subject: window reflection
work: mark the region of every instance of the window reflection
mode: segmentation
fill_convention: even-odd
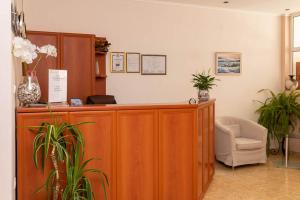
[[[293,41],[294,47],[300,47],[300,16],[297,16],[295,17],[294,18],[293,24],[294,24],[293,28],[294,32],[293,34],[294,38],[294,43]]]

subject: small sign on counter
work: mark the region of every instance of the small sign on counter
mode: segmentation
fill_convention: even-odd
[[[48,101],[49,103],[60,102],[66,102],[67,100],[67,70],[57,70],[49,69],[49,82],[48,97]]]

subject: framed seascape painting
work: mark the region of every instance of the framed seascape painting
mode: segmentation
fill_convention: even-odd
[[[216,55],[216,67],[215,71],[217,75],[237,75],[241,74],[241,53],[235,52],[217,52]]]

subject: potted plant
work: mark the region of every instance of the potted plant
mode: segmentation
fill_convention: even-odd
[[[193,78],[192,80],[193,86],[194,87],[198,89],[198,100],[201,101],[207,101],[209,98],[209,90],[212,89],[213,86],[216,86],[215,81],[219,80],[217,79],[211,75],[210,76],[210,71],[209,69],[207,73],[204,71],[201,73],[192,74]]]
[[[26,105],[38,102],[41,96],[41,91],[39,83],[36,74],[36,69],[38,65],[43,58],[53,57],[57,57],[57,50],[55,46],[51,45],[46,45],[39,47],[33,44],[27,39],[20,37],[15,37],[13,40],[12,51],[13,55],[17,58],[22,62],[23,79],[22,83],[18,84],[17,96],[19,100],[22,105]],[[28,70],[28,65],[35,63],[32,69]],[[35,58],[38,60],[34,63]]]
[[[97,169],[87,168],[87,165],[94,159],[92,158],[85,161],[83,159],[83,155],[80,150],[81,146],[77,144],[72,146],[72,153],[71,157],[68,157],[66,161],[66,184],[64,189],[62,193],[62,200],[85,199],[90,200],[94,199],[94,197],[91,183],[87,175],[88,174],[98,176],[103,188],[105,199],[107,199],[106,185],[108,185],[108,179],[105,173]]]
[[[296,121],[298,119],[300,119],[300,105],[297,101],[300,95],[300,93],[294,92],[296,91],[288,92],[284,91],[276,94],[270,90],[264,90],[266,89],[258,91],[260,92],[267,91],[270,96],[263,102],[257,101],[262,105],[255,111],[259,114],[258,123],[260,124],[268,129],[268,144],[267,149],[270,150],[270,140],[273,139],[278,142],[279,146],[279,151],[283,149],[283,145],[285,137],[287,137],[294,130]]]
[[[41,162],[42,169],[44,170],[44,166],[46,159],[50,159],[53,166],[53,168],[49,173],[44,185],[37,190],[37,192],[45,188],[48,192],[48,199],[52,198],[54,200],[61,199],[65,200],[82,199],[92,200],[94,198],[90,180],[86,175],[88,173],[92,173],[99,177],[104,191],[105,199],[107,199],[106,187],[108,184],[108,179],[105,173],[97,169],[86,169],[87,164],[94,159],[84,160],[84,139],[81,131],[76,127],[82,124],[86,124],[89,122],[85,122],[76,124],[71,124],[66,122],[60,123],[53,119],[54,123],[46,122],[42,122],[40,126],[32,126],[31,129],[36,130],[36,135],[33,142],[33,158],[35,166],[38,168],[38,163]],[[40,160],[38,160],[38,153],[41,152]],[[66,176],[61,176],[62,173],[66,173]],[[60,182],[65,182],[66,184],[61,185]]]

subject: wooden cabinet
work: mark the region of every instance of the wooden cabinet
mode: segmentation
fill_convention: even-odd
[[[205,152],[203,152],[203,128],[202,128],[204,123],[203,122],[203,109],[198,109],[198,122],[197,141],[197,199],[201,199],[203,197],[204,193],[204,183],[203,179],[204,169],[203,154],[205,154]]]
[[[92,124],[80,125],[79,129],[83,132],[85,140],[85,159],[92,158],[100,158],[101,160],[93,161],[88,167],[103,169],[108,175],[110,181],[109,200],[197,200],[202,199],[213,177],[214,171],[214,100],[197,105],[169,105],[101,106],[93,106],[58,108],[51,109],[59,119],[72,123],[85,122],[96,122]],[[35,169],[32,158],[32,146],[34,135],[25,126],[39,125],[43,121],[51,120],[47,108],[19,108],[17,112],[17,167],[18,175],[17,180],[19,200],[44,200],[46,196],[45,192],[34,194],[35,190],[43,183],[45,177],[40,170]],[[93,176],[92,181],[96,199],[103,200],[103,192],[98,181]],[[46,173],[52,165],[47,164]]]
[[[81,98],[85,104],[87,96],[98,94],[99,95],[106,95],[106,77],[105,72],[106,62],[105,64],[106,53],[97,52],[98,54],[95,53],[95,35],[89,34],[63,33],[46,32],[36,31],[28,31],[27,34],[28,39],[38,46],[49,44],[56,46],[58,54],[57,58],[49,57],[46,59],[42,59],[37,69],[37,75],[41,88],[42,94],[41,101],[46,102],[48,101],[48,69],[64,69],[68,70],[68,86],[67,90],[68,96],[68,101],[71,98]],[[102,74],[96,75],[96,64],[95,60],[97,60],[101,73]],[[34,63],[30,65],[31,70],[35,63]]]
[[[113,196],[113,188],[115,188],[115,183],[113,175],[113,165],[114,155],[112,150],[114,145],[113,140],[116,131],[115,124],[115,111],[87,111],[85,112],[71,112],[69,115],[69,122],[74,124],[81,122],[93,122],[93,124],[85,124],[78,127],[82,132],[84,136],[85,144],[85,160],[92,158],[97,159],[93,161],[86,167],[90,168],[101,169],[108,175],[110,186],[108,194],[111,200]],[[95,199],[99,200],[103,199],[103,192],[102,188],[101,183],[98,178],[93,176],[91,179],[94,192],[95,190]]]
[[[157,116],[155,110],[127,110],[117,112],[117,133],[116,138],[117,142],[116,151],[117,157],[116,161],[117,193],[117,200],[152,200],[157,199],[157,192],[156,187],[158,179],[157,178],[157,136]]]
[[[94,94],[93,90],[95,81],[94,69],[94,51],[94,35],[82,34],[72,34],[63,33],[61,36],[62,61],[61,65],[61,69],[64,69],[68,71],[68,89],[67,87],[68,95],[68,99],[75,98],[80,98],[85,103],[87,96]]]
[[[209,129],[208,136],[208,150],[209,148],[208,155],[208,175],[209,181],[210,183],[214,174],[215,166],[214,168],[215,158],[215,137],[214,139],[215,133],[214,135],[215,129],[215,109],[214,104],[212,104],[208,106],[209,112],[209,118],[208,131]]]
[[[197,198],[196,188],[197,184],[197,164],[196,160],[197,152],[196,153],[197,145],[197,110],[193,109],[172,109],[170,110],[161,110],[159,113],[159,186],[159,199],[164,200],[192,200]]]
[[[29,126],[39,126],[43,122],[48,121],[46,122],[53,121],[55,118],[58,122],[60,121],[68,121],[68,116],[67,112],[57,112],[53,113],[54,118],[51,117],[50,117],[49,113],[23,113],[17,115],[17,128],[18,130],[17,137],[17,195],[19,200],[42,200],[47,199],[47,194],[44,190],[38,193],[35,193],[39,187],[43,185],[47,177],[47,173],[43,173],[40,164],[38,169],[36,168],[33,161],[33,140],[35,136],[34,132],[30,131]],[[47,162],[45,165],[45,172],[49,172],[52,167],[51,163]]]
[[[205,192],[207,188],[206,187],[208,184],[209,179],[208,176],[209,172],[207,171],[209,170],[208,165],[209,156],[208,131],[208,117],[209,111],[207,106],[205,109],[204,107],[202,111],[203,113],[202,117],[203,115],[202,121],[203,119],[202,134],[202,139],[203,143],[202,143],[203,161],[203,186]]]
[[[206,192],[210,183],[212,180],[214,173],[214,164],[215,160],[214,145],[214,139],[215,123],[214,104],[211,104],[206,107],[203,107],[198,110],[198,115],[200,115],[198,119],[199,120],[199,124],[202,124],[201,128],[199,129],[202,140],[202,177],[202,184],[203,192]]]

